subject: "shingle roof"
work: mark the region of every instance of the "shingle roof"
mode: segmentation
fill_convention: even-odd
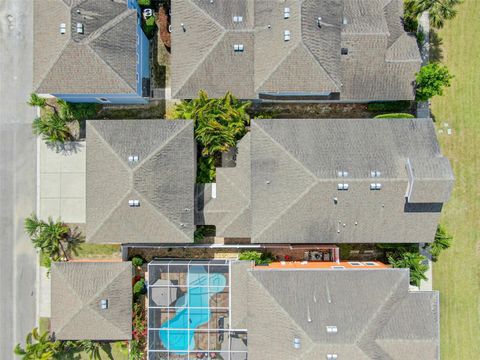
[[[251,234],[250,186],[250,135],[248,132],[238,143],[237,147],[236,162],[236,167],[221,167],[216,169],[216,199],[212,198],[211,184],[199,185],[197,193],[197,203],[196,224],[215,224],[216,228],[216,235],[221,236],[235,238],[249,238]]]
[[[252,120],[251,141],[252,163],[251,197],[252,219],[252,242],[303,243],[316,242],[431,242],[439,219],[442,203],[448,200],[453,184],[453,174],[448,161],[441,155],[432,121],[428,119],[364,119],[284,120]],[[348,184],[348,191],[338,190],[338,184]],[[381,190],[371,190],[371,183],[381,184]],[[411,174],[408,169],[408,162],[413,162],[415,169]],[[339,178],[338,171],[347,171],[348,176]],[[379,171],[381,176],[372,178],[371,171]],[[406,195],[410,188],[413,195],[407,202]]]
[[[131,262],[61,262],[52,264],[51,273],[51,331],[58,340],[130,340],[132,328],[131,316],[132,306],[132,267]],[[101,300],[108,300],[108,309],[101,309]]]
[[[256,98],[259,93],[339,93],[342,100],[363,100],[414,99],[413,85],[414,73],[419,70],[421,59],[415,37],[405,33],[401,19],[403,9],[402,0],[288,0],[284,1],[246,0],[239,1],[219,0],[212,2],[196,0],[172,0],[172,86],[173,96],[179,98],[194,98],[200,89],[204,89],[213,97],[220,97],[229,89],[241,98]],[[234,44],[244,44],[244,52],[234,52]],[[290,31],[290,41],[283,40],[285,30]],[[348,48],[348,55],[341,55],[341,48]],[[286,8],[290,10],[288,19],[283,15]],[[232,21],[237,16],[243,17],[241,22]],[[321,28],[317,25],[321,16]]]
[[[156,120],[96,120],[87,122],[87,212],[86,229],[87,241],[104,243],[184,243],[193,242],[194,220],[194,192],[196,161],[192,122],[183,120],[174,121]],[[129,200],[140,200],[140,207],[129,207]],[[129,162],[129,156],[138,156],[138,162]]]
[[[39,93],[136,93],[136,37],[137,15],[136,10],[127,8],[127,0],[106,1],[88,0],[63,1],[59,0],[34,0],[34,7],[34,83],[35,91]],[[84,28],[84,34],[78,34],[76,30],[77,23],[82,23]],[[59,29],[61,23],[66,23],[66,33],[61,35]]]
[[[339,359],[375,359],[396,360],[415,359],[434,360],[439,359],[439,299],[438,292],[409,292],[409,274],[407,269],[357,270],[256,270],[249,271],[248,282],[248,294],[245,300],[248,304],[247,319],[249,360],[263,359],[267,348],[270,357],[280,360],[287,359],[325,359],[327,354],[337,354]],[[337,326],[337,333],[328,333],[326,330],[326,326]],[[295,349],[293,345],[294,338],[300,339],[300,349]],[[266,333],[266,329],[276,329],[272,331]]]

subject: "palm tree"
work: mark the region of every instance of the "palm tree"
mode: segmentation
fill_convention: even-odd
[[[80,233],[73,231],[64,223],[59,218],[56,222],[50,217],[47,221],[39,220],[35,213],[25,220],[25,229],[31,240],[35,248],[39,249],[46,255],[54,261],[58,261],[64,259],[68,261],[72,252],[75,253],[78,246],[84,240]]]
[[[448,249],[451,245],[453,238],[452,236],[448,234],[444,226],[442,225],[438,225],[434,240],[429,246],[428,250],[431,256],[433,261],[437,261],[438,257],[442,251]]]
[[[102,345],[98,342],[93,341],[89,340],[84,340],[79,342],[79,347],[88,355],[90,360],[101,360],[100,350]]]
[[[31,92],[29,101],[27,103],[31,106],[37,106],[41,108],[43,108],[48,105],[46,99],[39,96],[35,93],[32,93]]]
[[[35,135],[41,135],[43,139],[49,144],[63,144],[68,141],[73,140],[73,136],[68,126],[67,125],[67,121],[63,118],[57,113],[51,113],[35,119],[32,125],[33,131]]]
[[[416,18],[421,15],[424,11],[428,11],[430,16],[430,22],[432,26],[438,29],[442,28],[444,25],[446,20],[450,20],[456,16],[457,12],[456,6],[457,6],[463,2],[463,0],[405,0],[405,12]]]
[[[37,328],[35,328],[27,335],[25,343],[25,347],[23,347],[19,344],[16,345],[14,349],[14,354],[21,357],[24,360],[49,360],[54,359],[59,352],[61,348],[61,343],[58,341],[54,341],[49,335],[47,331],[40,336]]]
[[[226,151],[230,148],[235,146],[237,141],[246,133],[246,125],[248,125],[250,120],[247,110],[251,104],[250,102],[243,102],[237,99],[228,91],[223,98],[214,99],[209,98],[206,92],[201,90],[198,98],[178,104],[174,112],[174,117],[177,118],[194,120],[195,132],[195,137],[202,147],[202,154],[206,156]]]
[[[396,259],[390,256],[388,258],[389,263],[391,264],[393,268],[406,268],[410,269],[410,283],[415,286],[419,287],[422,280],[428,280],[425,274],[428,269],[428,265],[425,263],[427,259],[422,255],[417,252],[404,252],[400,257]]]

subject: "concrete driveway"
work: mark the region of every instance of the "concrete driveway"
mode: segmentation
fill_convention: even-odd
[[[0,360],[14,359],[12,350],[15,343],[24,341],[26,333],[36,325],[36,254],[23,230],[23,219],[35,210],[36,186],[36,142],[31,132],[31,123],[34,117],[34,111],[24,103],[32,89],[32,12],[33,8],[31,0],[17,0],[13,1],[0,1],[0,175],[0,327]]]

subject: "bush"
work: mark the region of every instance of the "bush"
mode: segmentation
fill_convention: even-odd
[[[384,114],[375,116],[374,118],[378,119],[393,118],[415,118],[412,114],[406,113],[391,113],[389,114]]]
[[[155,18],[156,17],[152,16],[143,21],[143,30],[147,38],[150,39],[153,37],[156,26]]]
[[[432,258],[432,261],[436,262],[438,259],[438,257],[442,251],[448,249],[451,245],[453,238],[447,231],[443,225],[438,225],[434,240],[431,244],[427,245],[428,251]]]
[[[62,144],[66,143],[68,141],[73,140],[73,136],[70,129],[67,125],[67,121],[56,113],[50,113],[34,120],[32,125],[32,129],[34,134],[42,137],[42,138],[47,144],[54,145],[59,143]]]
[[[341,259],[347,259],[347,261],[350,257],[350,253],[352,249],[352,245],[351,244],[343,243],[341,244],[337,244],[337,245],[339,248],[339,254]]]
[[[399,112],[406,110],[404,109],[409,109],[411,105],[409,101],[391,101],[387,102],[374,102],[368,103],[367,108],[368,111],[372,111]]]
[[[202,156],[198,159],[197,178],[197,183],[211,183],[215,182],[216,177],[215,158],[211,156],[206,157]]]
[[[143,258],[139,256],[134,256],[136,257],[133,257],[131,261],[132,261],[132,265],[136,267],[139,267],[143,265],[145,261],[144,260]]]
[[[133,293],[135,297],[137,297],[143,294],[145,294],[146,291],[145,286],[145,281],[143,278],[136,282],[133,288]]]
[[[426,260],[425,256],[422,255],[417,252],[404,252],[397,258],[390,256],[388,258],[389,263],[391,264],[393,268],[406,268],[410,269],[410,284],[419,287],[422,280],[427,280],[426,273],[429,267],[425,262]]]
[[[239,260],[250,260],[255,262],[255,265],[267,265],[272,262],[273,258],[271,254],[267,253],[263,253],[258,251],[243,251],[239,256]]]
[[[151,6],[151,0],[137,0],[138,5],[143,7],[147,7]]]
[[[427,101],[434,96],[439,95],[443,95],[443,89],[446,87],[450,87],[453,76],[449,72],[448,68],[437,63],[429,63],[429,64],[421,68],[419,73],[416,74],[416,99],[419,101]]]

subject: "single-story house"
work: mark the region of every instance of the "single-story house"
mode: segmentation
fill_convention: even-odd
[[[123,104],[146,103],[149,97],[150,65],[149,42],[142,29],[140,8],[135,0],[34,0],[34,72],[34,91],[45,96],[54,96],[70,102],[85,102]]]
[[[100,341],[123,340],[130,340],[132,336],[132,284],[133,270],[131,262],[53,262],[51,268],[51,334],[58,340],[95,340]]]
[[[196,170],[196,146],[193,135],[193,122],[185,120],[87,120],[86,131],[87,144],[86,167],[86,238],[88,242],[102,243],[193,243],[194,223],[194,197]]]
[[[158,259],[149,264],[150,283],[148,289],[150,296],[159,291],[176,296],[163,297],[161,301],[149,303],[148,336],[148,352],[151,359],[174,357],[188,353],[191,358],[201,358],[207,353],[226,360],[248,360],[262,360],[266,357],[281,360],[345,359],[366,360],[439,360],[439,294],[435,291],[409,291],[409,270],[380,267],[336,269],[289,267],[252,266],[249,261],[211,260],[180,260]],[[185,304],[186,296],[190,301]]]
[[[399,243],[433,241],[443,204],[448,200],[453,186],[454,176],[448,159],[441,155],[432,119],[256,119],[251,122],[251,130],[238,144],[235,167],[217,168],[216,184],[207,184],[198,188],[196,224],[216,225],[217,237],[250,238],[252,243]]]
[[[420,69],[421,58],[415,35],[405,32],[403,25],[403,0],[292,0],[276,1],[254,0],[171,0],[172,20],[171,34],[172,52],[172,97],[182,99],[196,98],[199,90],[204,89],[212,97],[222,97],[227,90],[244,99],[291,100],[318,100],[359,102],[378,100],[414,100],[415,73]]]

